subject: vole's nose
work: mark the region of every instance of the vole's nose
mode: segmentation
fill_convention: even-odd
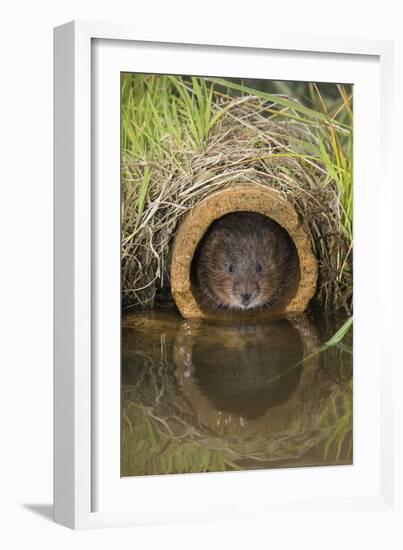
[[[249,300],[251,296],[251,294],[247,293],[242,293],[241,296],[243,302],[245,302],[249,301]]]

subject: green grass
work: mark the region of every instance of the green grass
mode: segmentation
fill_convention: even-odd
[[[352,241],[353,207],[353,166],[352,95],[351,88],[341,85],[333,85],[338,92],[338,99],[326,97],[316,83],[309,84],[309,98],[292,94],[297,83],[281,83],[282,95],[269,93],[241,84],[222,79],[188,78],[173,76],[137,75],[127,73],[122,76],[122,147],[123,157],[137,163],[142,174],[141,200],[139,206],[139,218],[142,205],[149,191],[153,164],[170,161],[186,172],[189,168],[181,157],[181,151],[190,147],[197,151],[205,145],[212,129],[224,112],[213,108],[213,103],[233,95],[254,95],[267,102],[266,112],[274,119],[291,120],[305,127],[304,138],[293,144],[300,159],[315,160],[327,174],[324,185],[331,180],[337,183],[340,215],[346,236]],[[126,185],[130,186],[130,181],[125,181]]]
[[[342,342],[345,337],[352,327],[353,323],[353,318],[351,315],[335,333],[332,337],[321,346],[305,357],[302,362],[304,362],[320,354],[333,347],[337,347],[348,353],[352,354],[352,350]]]
[[[324,168],[328,175],[326,183],[331,180],[336,181],[339,192],[340,216],[347,237],[352,241],[353,205],[353,123],[352,96],[344,85],[336,85],[340,96],[339,101],[330,101],[324,97],[316,83],[309,83],[310,99],[311,108],[303,103],[300,97],[292,97],[292,85],[287,91],[287,84],[282,89],[288,93],[286,98],[222,79],[215,79],[214,82],[243,94],[250,94],[272,103],[273,107],[268,109],[274,119],[288,118],[302,124],[309,130],[306,134],[308,138],[299,141],[296,145],[303,151],[301,158],[310,158],[315,160]]]
[[[269,380],[272,383],[282,377],[289,372],[294,369],[332,348],[337,348],[342,351],[352,355],[352,349],[347,345],[342,342],[344,338],[353,326],[353,318],[351,315],[343,324],[332,336],[329,340],[319,347],[315,349],[310,353],[304,356],[302,360],[295,363],[286,369],[280,374]]]
[[[214,88],[204,79],[194,77],[187,84],[181,77],[165,76],[149,76],[126,74],[122,78],[122,147],[124,156],[134,159],[140,162],[156,162],[165,160],[166,158],[175,159],[177,154],[182,150],[184,142],[191,144],[195,151],[204,144],[211,129],[221,116],[212,112],[212,106],[214,99]]]

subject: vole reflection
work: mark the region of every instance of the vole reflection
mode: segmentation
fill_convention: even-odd
[[[221,327],[219,331],[212,330],[211,326],[203,326],[186,342],[191,353],[192,377],[199,389],[208,399],[215,410],[228,413],[251,420],[263,415],[270,409],[287,401],[298,385],[302,369],[300,362],[303,356],[303,347],[299,333],[289,321],[281,320],[266,325]]]

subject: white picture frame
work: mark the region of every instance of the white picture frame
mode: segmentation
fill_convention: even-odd
[[[267,519],[268,515],[334,512],[388,513],[395,523],[402,516],[395,499],[399,489],[392,420],[399,413],[394,396],[394,369],[398,366],[393,347],[388,344],[387,326],[372,326],[371,315],[380,316],[392,308],[386,290],[396,284],[397,240],[392,229],[396,190],[392,159],[393,83],[393,42],[275,34],[265,37],[224,41],[205,32],[201,38],[174,35],[154,36],[128,25],[102,23],[72,22],[55,29],[54,51],[55,99],[55,281],[54,489],[55,521],[72,528],[83,528],[252,517]],[[131,71],[230,76],[263,75],[267,78],[319,80],[356,83],[355,108],[355,204],[360,214],[354,230],[358,246],[355,255],[355,330],[354,361],[358,368],[354,375],[354,466],[307,469],[140,477],[121,480],[117,459],[120,451],[118,413],[119,408],[118,361],[120,330],[119,268],[119,188],[111,182],[119,181],[120,163],[118,111],[120,107],[116,76],[122,71]],[[380,197],[376,184],[381,164],[385,183]],[[376,114],[368,121],[369,102]],[[266,483],[271,490],[261,494]],[[364,342],[374,342],[370,349]]]

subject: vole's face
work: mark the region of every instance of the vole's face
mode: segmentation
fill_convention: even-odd
[[[263,308],[272,306],[281,290],[285,273],[287,246],[284,235],[279,237],[276,227],[263,216],[246,213],[239,213],[225,217],[216,224],[208,234],[200,250],[200,255],[198,261],[198,277],[200,286],[203,293],[216,308],[246,310]]]
[[[214,288],[215,292],[223,305],[231,308],[244,309],[250,309],[263,306],[269,296],[268,290],[269,282],[267,266],[262,258],[257,259],[256,254],[248,254],[246,251],[242,257],[235,257],[231,254],[225,255],[221,259],[220,266],[221,276],[219,281],[216,272],[216,279],[217,283]]]

